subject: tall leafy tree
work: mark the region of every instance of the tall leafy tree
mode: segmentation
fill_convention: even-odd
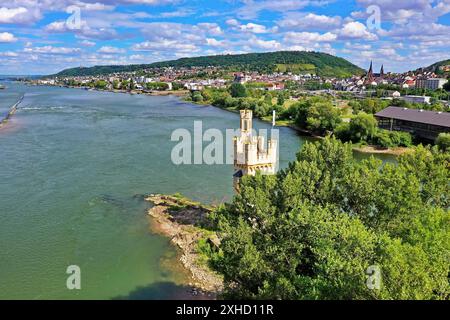
[[[450,244],[449,185],[449,153],[440,152],[437,148],[421,147],[399,159],[397,164],[384,164],[373,158],[359,162],[354,159],[350,145],[341,143],[333,138],[327,138],[320,142],[306,144],[299,153],[295,162],[275,176],[243,177],[239,192],[230,204],[224,205],[215,212],[215,217],[222,239],[221,249],[211,257],[212,266],[225,276],[225,296],[234,298],[307,299],[450,299],[449,272]],[[367,286],[367,272],[373,266],[380,271],[380,287]]]

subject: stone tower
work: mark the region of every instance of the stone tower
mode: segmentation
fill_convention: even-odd
[[[234,136],[234,167],[235,171],[234,178],[234,186],[237,191],[240,179],[245,175],[255,175],[258,170],[263,174],[275,174],[277,167],[277,140],[269,139],[266,147],[264,136],[253,136],[252,127],[252,110],[240,110],[240,136]]]

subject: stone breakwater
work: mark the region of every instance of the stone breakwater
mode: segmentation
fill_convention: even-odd
[[[178,196],[156,195],[151,195],[145,199],[154,205],[147,213],[152,217],[151,227],[152,231],[170,238],[172,244],[178,247],[181,251],[181,255],[179,259],[183,266],[190,272],[192,280],[189,283],[193,295],[201,295],[206,297],[215,298],[223,289],[223,280],[221,276],[217,274],[209,268],[206,263],[202,262],[202,255],[198,248],[198,244],[201,240],[205,241],[214,249],[219,247],[220,241],[215,233],[207,229],[209,224],[208,215],[212,210],[207,207]]]
[[[25,96],[21,96],[17,102],[11,107],[5,118],[0,120],[0,128],[5,125],[14,114],[17,110],[17,106],[21,103],[24,97]]]

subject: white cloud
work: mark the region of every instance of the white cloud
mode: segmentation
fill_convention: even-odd
[[[81,45],[87,47],[92,47],[96,45],[96,43],[92,41],[87,40],[83,40],[79,42],[80,44]]]
[[[17,38],[12,34],[8,32],[3,32],[1,33],[0,34],[0,43],[7,43],[16,42],[17,40]]]
[[[394,1],[384,0],[357,0],[357,3],[364,8],[374,5],[379,7],[382,15],[381,17],[383,21],[389,21],[395,24],[403,24],[413,22],[417,23],[422,22],[435,22],[440,17],[450,12],[450,1],[446,0],[440,0],[436,1],[432,0],[398,0]],[[367,18],[368,14],[365,10],[363,11],[357,11],[352,13],[352,17],[360,19]]]
[[[209,46],[215,47],[219,47],[224,46],[224,41],[222,41],[212,38],[207,38],[206,40],[206,44]]]
[[[265,40],[254,37],[252,37],[246,42],[248,47],[254,48],[257,49],[271,50],[275,51],[280,49],[281,47],[281,43],[275,40]]]
[[[192,44],[179,42],[175,40],[161,39],[158,41],[147,41],[137,44],[133,46],[133,50],[138,51],[170,51],[177,52],[175,51],[186,53],[192,52],[194,51],[198,51],[198,47]]]
[[[125,51],[124,49],[110,46],[102,46],[97,52],[101,53],[110,54],[118,54],[125,53]]]
[[[315,32],[287,32],[284,38],[286,42],[293,43],[301,44],[301,43],[324,42],[331,42],[336,40],[337,39],[337,35],[333,33],[329,32],[322,34]]]
[[[238,20],[234,19],[228,19],[227,21],[226,19],[226,24],[230,26],[239,26],[240,24]]]
[[[333,16],[319,15],[312,13],[299,13],[290,13],[286,14],[284,18],[277,22],[279,26],[285,29],[292,30],[305,30],[309,29],[322,30],[329,30],[340,26],[343,19],[339,16]]]
[[[25,47],[24,52],[29,53],[50,54],[60,54],[64,55],[75,54],[82,52],[80,48],[63,47],[45,46],[41,46],[43,47],[26,48]]]
[[[267,11],[284,12],[302,9],[307,6],[321,6],[334,1],[332,0],[275,0],[243,0],[244,6],[238,10],[237,14],[239,18],[246,19],[252,19],[257,17],[261,11]]]
[[[116,30],[109,28],[102,28],[104,27],[96,28],[92,28],[86,21],[82,20],[79,28],[69,28],[65,21],[56,21],[51,23],[44,27],[44,30],[49,33],[74,33],[80,37],[90,39],[109,40],[116,39],[120,38],[120,37]]]
[[[253,23],[249,23],[244,25],[239,26],[239,29],[244,32],[249,32],[257,34],[267,33],[270,31],[263,25]]]
[[[374,34],[368,31],[365,25],[359,22],[355,21],[351,22],[349,22],[345,24],[341,30],[339,32],[339,37],[342,39],[357,39],[372,40],[376,40],[378,39],[377,35]]]
[[[0,23],[9,24],[23,24],[35,22],[41,18],[41,15],[39,10],[35,8],[29,8],[22,6],[14,7],[10,8],[6,7],[0,7]]]
[[[19,55],[15,52],[11,51],[7,51],[3,52],[0,52],[0,56],[7,57],[16,57]]]

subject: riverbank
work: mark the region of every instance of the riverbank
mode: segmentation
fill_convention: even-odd
[[[10,119],[16,112],[17,111],[17,107],[22,101],[24,97],[24,95],[22,95],[19,99],[10,109],[5,118],[0,120],[0,128],[2,128]]]
[[[382,154],[386,155],[399,156],[403,154],[412,150],[412,148],[403,147],[387,148],[382,148],[374,145],[370,145],[362,146],[359,144],[353,144],[352,150],[356,152],[368,154]],[[280,120],[276,121],[275,125],[281,127],[287,127],[297,132],[298,134],[316,139],[323,139],[326,137],[315,134],[307,129],[300,128],[292,122],[294,121]],[[210,104],[204,103],[198,103],[191,100],[185,100],[188,102],[195,104],[214,107],[230,112],[235,113],[239,113],[239,110],[234,109],[222,108]],[[264,122],[272,124],[272,119],[271,115],[266,117],[258,118],[260,120]]]
[[[72,86],[64,85],[40,84],[32,83],[28,83],[28,85],[37,86],[43,86],[60,87],[65,88],[78,89],[92,91],[107,92],[118,93],[143,95],[156,96],[167,96],[171,95],[175,96],[182,97],[186,96],[189,92],[189,90],[179,90],[169,91],[147,90],[133,90],[111,89],[103,89],[87,87]]]
[[[218,249],[220,241],[214,231],[211,231],[211,223],[208,218],[212,208],[191,201],[183,197],[175,195],[173,196],[154,194],[145,199],[154,205],[148,211],[148,215],[152,218],[150,222],[151,231],[155,233],[163,235],[171,239],[170,242],[180,250],[179,260],[185,268],[190,274],[190,279],[188,283],[191,288],[192,295],[206,298],[215,299],[223,291],[223,280],[221,276],[217,274],[208,267],[207,262],[204,255],[199,248],[200,242],[205,243],[210,246],[212,250]]]
[[[399,156],[408,152],[410,152],[414,149],[405,147],[388,148],[386,149],[375,146],[367,145],[369,146],[355,146],[354,145],[353,150],[358,152],[372,154],[385,154],[390,155]]]

